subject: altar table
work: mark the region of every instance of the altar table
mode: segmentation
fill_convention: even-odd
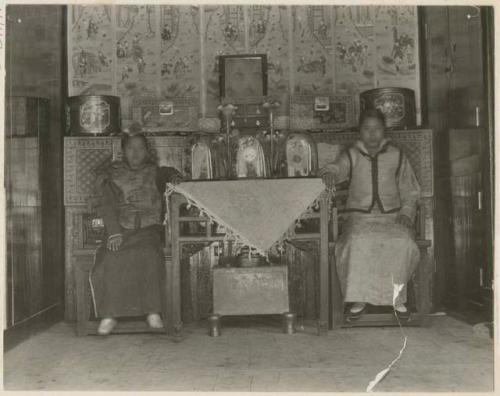
[[[263,254],[277,242],[290,243],[305,249],[319,249],[319,316],[317,322],[318,334],[324,334],[329,328],[329,229],[331,210],[331,194],[324,190],[324,186],[320,178],[288,178],[286,179],[245,179],[221,181],[191,181],[175,186],[167,185],[166,246],[167,255],[166,266],[166,295],[164,311],[165,329],[168,334],[182,338],[181,299],[181,257],[194,246],[205,246],[215,242],[228,241],[230,255],[232,243],[242,243]],[[303,233],[296,231],[295,221],[300,219],[305,220],[316,219],[319,223],[318,231]],[[205,235],[184,235],[180,232],[181,224],[186,223],[205,224]],[[186,203],[197,207],[200,211],[200,216],[187,216],[180,213],[181,206]],[[215,232],[210,225],[214,222],[223,226],[224,232]]]

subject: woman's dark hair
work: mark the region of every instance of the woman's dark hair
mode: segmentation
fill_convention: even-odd
[[[357,125],[361,126],[366,119],[370,118],[374,118],[380,121],[385,128],[386,123],[385,116],[380,110],[375,108],[376,109],[368,109],[363,111],[360,115],[359,120],[359,124]]]
[[[146,136],[142,133],[138,133],[134,134],[124,134],[121,141],[121,147],[123,151],[129,143],[134,139],[138,139],[142,140],[147,150],[148,149],[149,151],[149,145]]]

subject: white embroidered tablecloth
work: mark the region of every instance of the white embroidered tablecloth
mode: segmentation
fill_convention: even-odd
[[[272,247],[284,237],[292,225],[312,206],[317,204],[321,194],[326,190],[321,178],[290,178],[288,179],[249,179],[218,181],[196,181],[184,182],[177,185],[167,184],[167,195],[176,192],[182,194],[190,204],[196,206],[204,214],[223,227],[234,237],[258,252],[265,255]]]

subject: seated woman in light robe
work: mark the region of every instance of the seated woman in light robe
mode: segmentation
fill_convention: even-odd
[[[360,139],[334,162],[327,165],[319,171],[327,187],[334,188],[335,184],[348,182],[348,196],[346,208],[348,218],[335,249],[337,268],[344,300],[352,303],[349,314],[349,320],[356,320],[365,310],[366,304],[394,306],[395,313],[402,318],[407,318],[409,313],[406,307],[406,286],[419,261],[419,250],[413,238],[413,224],[416,212],[416,205],[420,195],[420,188],[411,165],[404,153],[384,137],[385,127],[384,115],[378,110],[369,110],[361,114],[359,126]],[[398,285],[402,288],[393,302],[394,290]]]

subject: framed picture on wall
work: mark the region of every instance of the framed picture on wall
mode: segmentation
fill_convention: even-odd
[[[220,98],[228,97],[232,98],[253,97],[267,96],[267,56],[264,54],[242,54],[240,55],[225,55],[219,56],[219,66]]]

